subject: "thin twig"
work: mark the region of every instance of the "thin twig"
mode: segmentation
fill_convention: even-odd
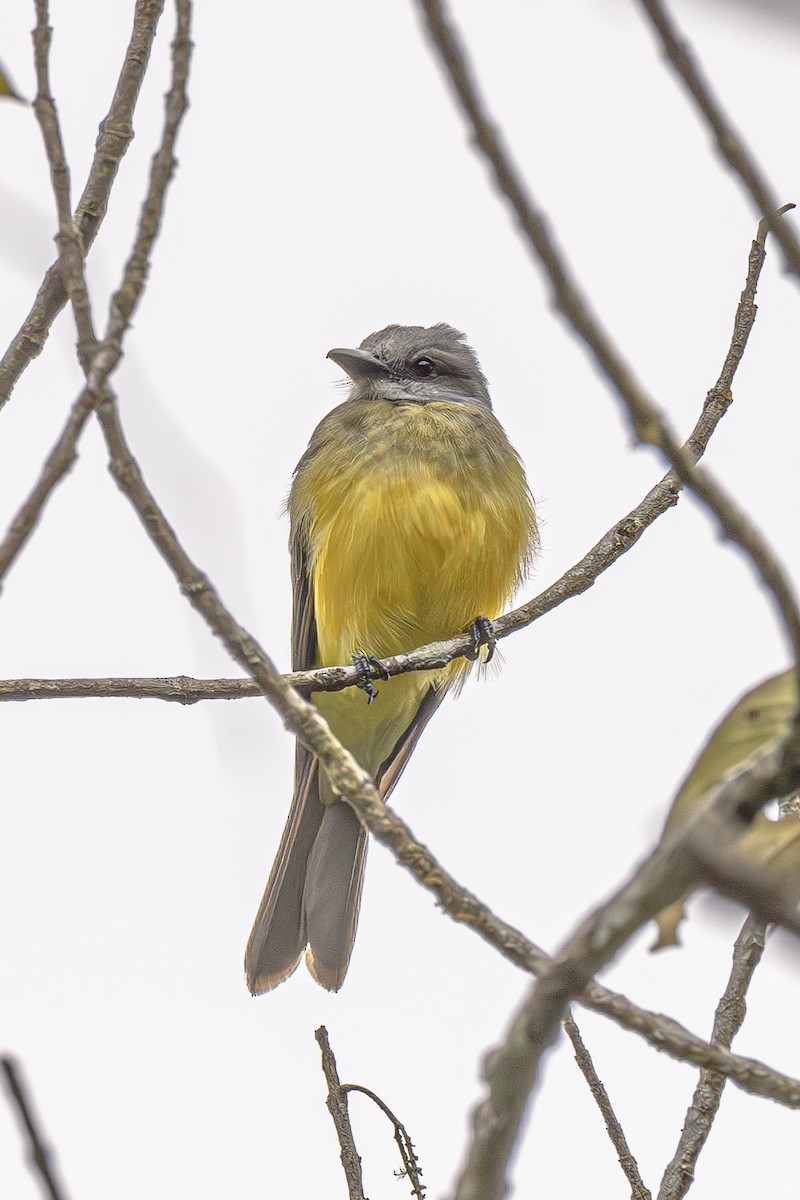
[[[197,679],[180,675],[168,677],[148,678],[97,678],[0,680],[0,700],[18,701],[71,698],[115,698],[138,699],[153,698],[185,705],[192,705],[205,700],[228,700],[246,698],[263,698],[263,693],[251,679]],[[285,675],[284,679],[294,685],[293,675]]]
[[[714,1071],[702,1069],[685,1121],[675,1154],[664,1174],[657,1200],[679,1200],[686,1195],[694,1179],[696,1163],[710,1133],[726,1081],[725,1077]],[[711,1038],[712,1044],[729,1048],[746,1015],[746,993],[764,951],[765,925],[751,916],[746,919],[734,946],[732,967],[727,985],[716,1009]]]
[[[564,1028],[572,1044],[576,1061],[588,1085],[603,1118],[610,1139],[617,1154],[620,1165],[631,1188],[631,1200],[652,1200],[651,1193],[642,1181],[636,1160],[631,1152],[621,1125],[613,1110],[605,1087],[597,1074],[591,1057],[584,1043],[577,1025],[570,1013],[563,1022]]]
[[[341,1086],[334,1054],[331,1048],[326,1028],[322,1026],[315,1031],[315,1037],[320,1047],[322,1059],[322,1066],[328,1088],[327,1106],[333,1120],[340,1146],[340,1156],[348,1187],[349,1200],[364,1200],[363,1181],[361,1170],[361,1160],[358,1154],[349,1117],[346,1095],[346,1090]]]
[[[50,171],[59,225],[58,243],[59,249],[58,268],[72,306],[78,332],[78,354],[85,371],[96,349],[96,340],[87,288],[82,241],[72,211],[70,196],[70,176],[55,102],[50,92],[49,63],[52,29],[49,25],[49,0],[35,0],[37,22],[33,34],[37,92],[33,107],[41,129]]]
[[[77,456],[77,444],[83,429],[92,411],[94,400],[87,387],[72,405],[69,416],[56,443],[45,461],[36,484],[12,520],[0,545],[0,591],[6,573],[19,554],[34,530],[55,487],[69,470]]]
[[[172,79],[165,100],[165,116],[162,136],[157,150],[152,159],[147,191],[140,215],[133,247],[125,265],[121,284],[111,298],[108,323],[102,349],[110,358],[109,373],[115,366],[122,354],[122,340],[140,300],[149,273],[152,250],[161,228],[167,191],[177,165],[175,148],[181,125],[189,106],[187,87],[193,46],[190,38],[191,20],[191,0],[176,0],[176,28],[172,46]]]
[[[691,46],[679,31],[659,0],[640,0],[641,5],[661,42],[665,56],[683,82],[714,137],[719,151],[749,193],[760,216],[765,217],[783,251],[786,269],[800,279],[800,243],[790,225],[776,219],[777,197],[753,156],[725,113],[695,60]]]
[[[15,1110],[28,1140],[30,1161],[49,1200],[66,1200],[66,1192],[57,1177],[52,1152],[47,1145],[45,1137],[34,1114],[32,1105],[23,1082],[20,1067],[11,1057],[0,1057],[0,1063],[5,1079],[10,1106]]]
[[[358,1084],[344,1084],[341,1090],[346,1093],[355,1092],[367,1096],[387,1117],[393,1126],[395,1138],[404,1165],[401,1174],[409,1179],[415,1200],[424,1200],[425,1186],[422,1181],[422,1172],[413,1143],[405,1126],[379,1096],[370,1089]]]
[[[165,0],[137,0],[131,37],[124,57],[122,69],[108,113],[101,123],[92,164],[84,191],[75,211],[76,224],[86,253],[98,231],[106,212],[109,196],[121,161],[133,136],[132,119]],[[60,265],[57,261],[48,270],[28,316],[0,362],[0,410],[7,401],[16,383],[27,366],[42,350],[51,325],[67,301],[67,293],[61,275]]]
[[[463,110],[471,124],[475,141],[490,166],[498,186],[511,203],[523,233],[552,285],[554,303],[568,321],[621,400],[637,440],[659,449],[683,484],[690,488],[717,520],[726,537],[742,548],[775,603],[789,642],[795,667],[800,668],[800,615],[791,582],[772,549],[734,499],[707,472],[695,465],[690,454],[679,444],[663,416],[635,376],[580,290],[542,215],[530,197],[519,172],[480,99],[465,52],[440,0],[418,0],[433,44]],[[771,212],[768,224],[776,223],[779,212]]]

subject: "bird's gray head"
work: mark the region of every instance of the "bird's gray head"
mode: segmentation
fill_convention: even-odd
[[[474,351],[466,344],[464,335],[447,324],[441,323],[429,327],[391,325],[368,336],[357,350],[334,348],[327,355],[353,379],[350,399],[374,398],[393,403],[412,403],[423,404],[439,401],[466,403],[492,409],[487,384]]]

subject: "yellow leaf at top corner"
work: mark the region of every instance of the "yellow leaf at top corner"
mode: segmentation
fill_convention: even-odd
[[[2,64],[0,62],[0,97],[4,97],[25,103],[22,96],[16,90]]]

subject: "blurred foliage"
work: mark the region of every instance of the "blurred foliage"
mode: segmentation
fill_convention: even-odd
[[[705,801],[709,792],[728,774],[740,770],[771,750],[787,733],[798,702],[797,682],[793,670],[768,679],[747,693],[718,724],[698,756],[677,795],[665,824],[664,835],[673,834],[685,827]],[[790,902],[800,901],[800,814],[789,812],[777,822],[760,813],[731,849],[732,855],[740,855],[747,864],[762,871],[765,884],[779,887]],[[657,919],[659,934],[653,949],[678,944],[677,929],[684,915],[684,902],[680,901],[663,910]]]
[[[0,64],[0,97],[5,97],[19,101],[24,102],[23,98],[17,91],[11,81],[1,61]]]

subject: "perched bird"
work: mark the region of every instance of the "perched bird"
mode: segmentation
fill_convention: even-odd
[[[445,323],[428,327],[391,325],[367,337],[357,349],[333,349],[328,356],[353,380],[348,399],[322,419],[296,469],[288,501],[293,592],[292,666],[296,671],[390,656],[475,627],[476,656],[490,657],[490,620],[502,612],[528,569],[538,541],[535,511],[522,464],[493,413],[486,380],[465,336]],[[311,974],[324,988],[338,991],[346,974],[355,937],[368,836],[352,809],[336,796],[315,757],[297,743],[293,803],[244,957],[248,987],[256,995],[272,988],[293,973],[304,951]],[[407,673],[382,682],[376,694],[365,671],[365,688],[315,694],[312,699],[337,737],[372,776],[383,800],[390,795],[424,728],[451,686],[463,679],[471,663],[462,658],[434,671]]]

